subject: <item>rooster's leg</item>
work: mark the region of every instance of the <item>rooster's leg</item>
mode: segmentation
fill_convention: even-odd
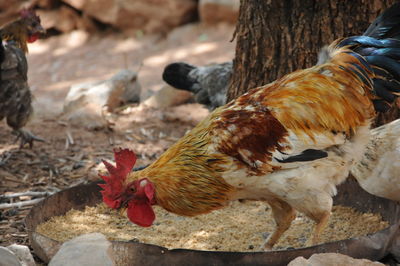
[[[45,142],[45,140],[32,134],[30,131],[22,129],[18,129],[13,132],[17,135],[16,141],[20,140],[20,146],[18,147],[22,148],[26,145],[24,144],[29,144],[29,147],[32,148],[33,144],[34,141],[43,142]]]
[[[283,201],[276,199],[272,200],[269,200],[268,203],[271,207],[274,219],[276,223],[276,228],[273,234],[267,240],[263,247],[264,250],[271,250],[274,245],[279,239],[286,230],[290,227],[291,223],[294,219],[296,217],[296,213],[294,209],[290,205]]]
[[[330,193],[327,192],[320,189],[310,190],[308,189],[302,192],[302,197],[298,197],[294,198],[289,201],[292,207],[301,212],[311,219],[316,223],[312,236],[308,238],[305,244],[307,246],[315,245],[319,243],[319,239],[320,235],[327,225],[330,215],[333,203],[333,200]]]
[[[319,213],[318,215],[307,215],[316,222],[315,228],[312,237],[307,241],[306,245],[308,246],[315,245],[319,244],[319,241],[320,235],[327,225],[329,220],[330,215],[330,211],[326,211],[326,212]]]

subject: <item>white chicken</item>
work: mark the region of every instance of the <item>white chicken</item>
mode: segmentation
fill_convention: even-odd
[[[351,173],[357,180],[361,187],[368,192],[377,196],[400,202],[400,119],[395,120],[395,121],[371,130],[371,137],[361,161],[359,162],[352,168]]]

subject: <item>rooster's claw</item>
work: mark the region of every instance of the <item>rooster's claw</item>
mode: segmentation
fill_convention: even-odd
[[[14,134],[17,135],[15,142],[16,142],[20,139],[20,143],[19,148],[22,148],[26,145],[24,144],[29,144],[29,148],[32,148],[33,146],[33,142],[36,141],[41,142],[45,142],[45,140],[32,134],[30,131],[22,129],[19,129],[14,131]]]

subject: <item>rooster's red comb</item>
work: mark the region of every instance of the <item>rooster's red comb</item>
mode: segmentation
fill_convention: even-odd
[[[104,189],[101,192],[103,196],[103,200],[109,207],[114,208],[118,208],[121,203],[119,199],[118,199],[123,191],[125,179],[128,174],[132,169],[136,161],[136,156],[134,152],[128,149],[114,149],[114,155],[116,166],[114,166],[103,159],[103,163],[107,169],[109,174],[108,176],[99,175],[105,182],[105,184],[99,184],[99,186]]]

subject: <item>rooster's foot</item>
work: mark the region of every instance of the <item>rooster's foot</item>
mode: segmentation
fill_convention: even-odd
[[[29,148],[32,148],[33,146],[33,142],[36,141],[41,142],[45,142],[45,140],[32,134],[30,131],[22,129],[19,129],[14,131],[14,134],[18,136],[17,137],[15,141],[16,143],[19,139],[20,140],[20,144],[19,147],[22,148],[26,145],[24,144],[29,144]]]

